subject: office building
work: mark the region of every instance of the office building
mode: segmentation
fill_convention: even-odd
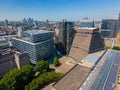
[[[95,26],[94,23],[94,19],[93,21],[89,19],[86,17],[81,20],[80,21],[80,28],[86,27],[91,28]]]
[[[119,15],[119,19],[117,20],[112,19],[108,19],[102,20],[101,31],[101,35],[106,38],[116,38],[117,32],[120,31],[120,13]]]
[[[54,45],[53,39],[54,33],[55,32],[43,30],[27,30],[29,31],[25,31],[22,35],[22,37],[17,38],[13,38],[12,41],[13,47],[19,51],[24,51],[28,52],[28,53],[30,57],[31,62],[34,63],[35,63],[39,60],[44,59],[42,60],[46,59],[45,60],[52,56],[53,55]]]
[[[60,37],[59,42],[58,49],[61,53],[66,54],[68,54],[70,50],[74,36],[74,32],[75,34],[74,29],[74,23],[72,22],[70,22],[63,20],[64,21],[60,23],[59,30],[59,39]]]
[[[99,32],[99,29],[97,28],[77,28],[75,29],[76,31],[75,36],[73,40],[72,47],[71,46],[70,52],[68,56],[78,61],[82,60],[84,57],[90,53],[91,53],[105,49],[104,48],[103,38],[102,40],[101,35]]]

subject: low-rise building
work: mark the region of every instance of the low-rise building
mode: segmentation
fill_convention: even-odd
[[[1,78],[7,73],[13,69],[15,68],[19,68],[20,70],[21,67],[26,65],[30,63],[29,57],[27,53],[25,52],[19,52],[11,50],[1,50],[0,53],[0,78]]]

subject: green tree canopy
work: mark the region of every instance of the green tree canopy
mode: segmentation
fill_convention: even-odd
[[[53,63],[56,68],[59,64],[59,62],[58,58],[55,57]]]
[[[40,88],[41,88],[48,84],[59,80],[63,75],[62,73],[50,72],[46,72],[48,73],[44,73],[38,77],[33,80],[32,81],[32,82],[25,86],[24,90],[40,90]]]
[[[1,79],[0,84],[0,90],[22,90],[27,83],[28,85],[28,81],[29,82],[33,79],[35,72],[34,74],[33,67],[29,65],[27,65],[21,68],[22,69],[17,69],[17,68],[12,70],[9,72]]]
[[[116,50],[120,50],[120,47],[116,46],[115,45],[112,49]]]
[[[36,66],[37,71],[40,71],[42,73],[49,71],[49,63],[46,61],[42,60],[38,62],[37,61],[35,68]]]

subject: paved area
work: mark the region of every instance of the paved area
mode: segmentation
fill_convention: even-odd
[[[112,45],[112,40],[110,39],[104,39],[104,42],[106,47],[110,47],[111,49]]]
[[[52,85],[55,83],[51,83],[51,84],[45,86],[42,90],[52,90]]]
[[[55,68],[52,64],[51,66],[53,69],[54,67],[57,72],[61,72],[65,74],[66,73],[74,66],[78,63],[77,62],[71,58],[64,56],[63,57],[59,59],[60,63],[60,66],[56,67]]]

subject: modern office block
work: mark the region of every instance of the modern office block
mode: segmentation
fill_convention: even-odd
[[[117,32],[120,31],[120,19],[116,20],[112,19],[104,19],[106,20],[102,20],[101,30],[101,34],[103,37],[110,38],[116,38]],[[119,16],[120,18],[120,15]]]
[[[117,34],[117,33],[120,29],[120,21],[118,20],[112,20],[106,19],[108,20],[102,20],[101,33],[103,37],[111,38],[115,38]]]
[[[86,27],[91,28],[95,26],[94,23],[94,19],[93,21],[89,19],[86,17],[87,18],[82,18],[84,19],[80,20],[80,28]]]
[[[42,59],[46,59],[51,56],[53,55],[54,45],[53,39],[54,33],[52,31],[40,30],[29,30],[25,32],[24,32],[21,38],[14,38],[12,39],[13,47],[20,51],[24,51],[28,52],[28,53],[30,57],[30,59],[32,63],[36,63],[37,61]]]

